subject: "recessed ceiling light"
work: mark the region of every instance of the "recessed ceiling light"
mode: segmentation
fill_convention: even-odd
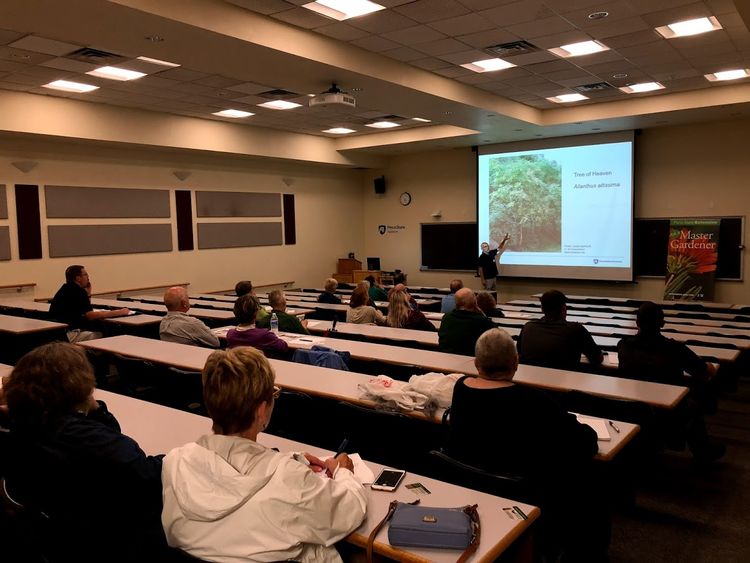
[[[431,120],[418,117],[415,117],[411,119],[414,121],[425,123],[427,123],[431,122]]]
[[[463,67],[478,73],[497,71],[517,66],[500,58],[490,58],[492,59],[487,59],[459,65]]]
[[[391,128],[400,126],[400,124],[394,122],[386,121],[378,121],[371,123],[365,125],[368,127],[383,129]]]
[[[321,131],[325,133],[336,134],[348,134],[356,132],[355,130],[343,127],[336,127]]]
[[[70,92],[83,93],[90,92],[99,88],[98,86],[64,80],[57,80],[44,85],[42,87],[58,90]]]
[[[560,103],[569,103],[589,99],[588,97],[578,93],[571,94],[564,94],[552,97],[545,98],[551,102]]]
[[[586,55],[609,50],[609,48],[597,41],[590,40],[564,45],[558,48],[548,49],[552,53],[565,58]]]
[[[711,16],[677,22],[655,28],[659,34],[668,39],[678,37],[690,36],[712,31],[722,29],[721,25],[715,17]]]
[[[217,112],[211,114],[222,117],[233,118],[243,118],[248,117],[254,115],[253,113],[245,111],[232,109],[228,109]]]
[[[301,106],[301,104],[296,103],[283,100],[276,100],[272,101],[266,102],[257,105],[265,108],[280,110],[284,110],[293,109]]]
[[[171,67],[178,67],[182,65],[162,60],[146,57],[141,56],[136,58],[141,61],[162,66]]]
[[[588,14],[587,18],[593,20],[597,20],[606,18],[609,14],[609,12],[605,11],[599,11]]]
[[[120,81],[128,81],[141,78],[146,75],[145,73],[109,66],[104,66],[88,72],[85,74],[101,78]]]
[[[646,82],[642,83],[632,84],[624,87],[618,88],[622,91],[629,94],[634,93],[640,93],[649,92],[666,88],[660,83],[658,82]]]
[[[23,53],[12,53],[9,55],[13,58],[21,60],[30,60],[30,55]]]
[[[721,71],[704,75],[707,80],[711,81],[721,81],[734,80],[744,78],[750,76],[750,69],[732,69],[734,70]]]
[[[340,21],[385,9],[384,6],[368,0],[316,0],[316,1],[305,4],[302,7],[323,15]]]
[[[152,42],[163,42],[165,39],[163,37],[156,35],[150,35],[145,37],[146,40]]]
[[[617,74],[613,74],[612,77],[614,79],[623,79],[628,77],[628,74],[626,73],[615,73]]]

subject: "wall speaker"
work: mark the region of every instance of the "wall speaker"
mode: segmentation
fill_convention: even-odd
[[[384,194],[386,190],[386,187],[385,180],[384,176],[382,176],[374,179],[374,190],[376,194]]]

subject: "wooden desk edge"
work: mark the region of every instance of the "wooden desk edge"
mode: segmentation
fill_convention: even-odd
[[[633,436],[640,431],[640,426],[635,424],[634,424],[624,436],[618,434],[619,437],[618,444],[614,447],[606,454],[597,453],[593,458],[601,461],[610,461],[615,458],[624,447],[632,440]]]

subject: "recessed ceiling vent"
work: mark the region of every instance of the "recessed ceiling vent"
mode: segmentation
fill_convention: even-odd
[[[102,66],[111,66],[126,60],[126,57],[112,53],[88,47],[85,47],[72,52],[64,57],[66,58]]]
[[[502,58],[516,56],[539,51],[540,49],[534,45],[524,40],[500,44],[486,48],[483,50],[497,57]]]
[[[574,87],[573,89],[581,93],[591,92],[606,91],[615,88],[607,82],[599,82],[597,83],[587,84]]]
[[[287,99],[300,97],[300,94],[289,91],[282,89],[275,89],[264,92],[256,94],[258,96],[264,98],[277,100],[278,99]]]

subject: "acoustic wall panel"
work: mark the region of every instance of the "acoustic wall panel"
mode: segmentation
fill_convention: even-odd
[[[42,259],[41,223],[39,203],[39,193],[37,185],[20,185],[16,184],[15,189],[16,212],[19,253],[19,259]]]
[[[175,190],[175,197],[176,218],[177,226],[178,250],[183,251],[194,249],[191,191],[187,190]]]
[[[0,260],[10,260],[11,256],[10,248],[10,244],[9,227],[3,225],[0,229]]]
[[[81,187],[60,186],[46,185],[45,190],[47,218],[170,218],[169,195],[168,190],[156,190],[121,188]]]
[[[228,248],[282,245],[282,225],[279,221],[275,223],[198,223],[198,249]]]
[[[82,225],[48,226],[49,257],[87,256],[154,252],[167,252],[172,250],[172,232],[170,224],[131,224],[126,225]]]
[[[283,194],[283,207],[284,229],[284,243],[287,245],[291,245],[296,244],[295,204],[294,194]]]
[[[197,217],[281,217],[281,199],[280,194],[276,193],[219,192],[209,191],[196,191]]]
[[[0,184],[0,219],[7,219],[8,217],[7,197],[6,192],[6,188],[4,184]]]

